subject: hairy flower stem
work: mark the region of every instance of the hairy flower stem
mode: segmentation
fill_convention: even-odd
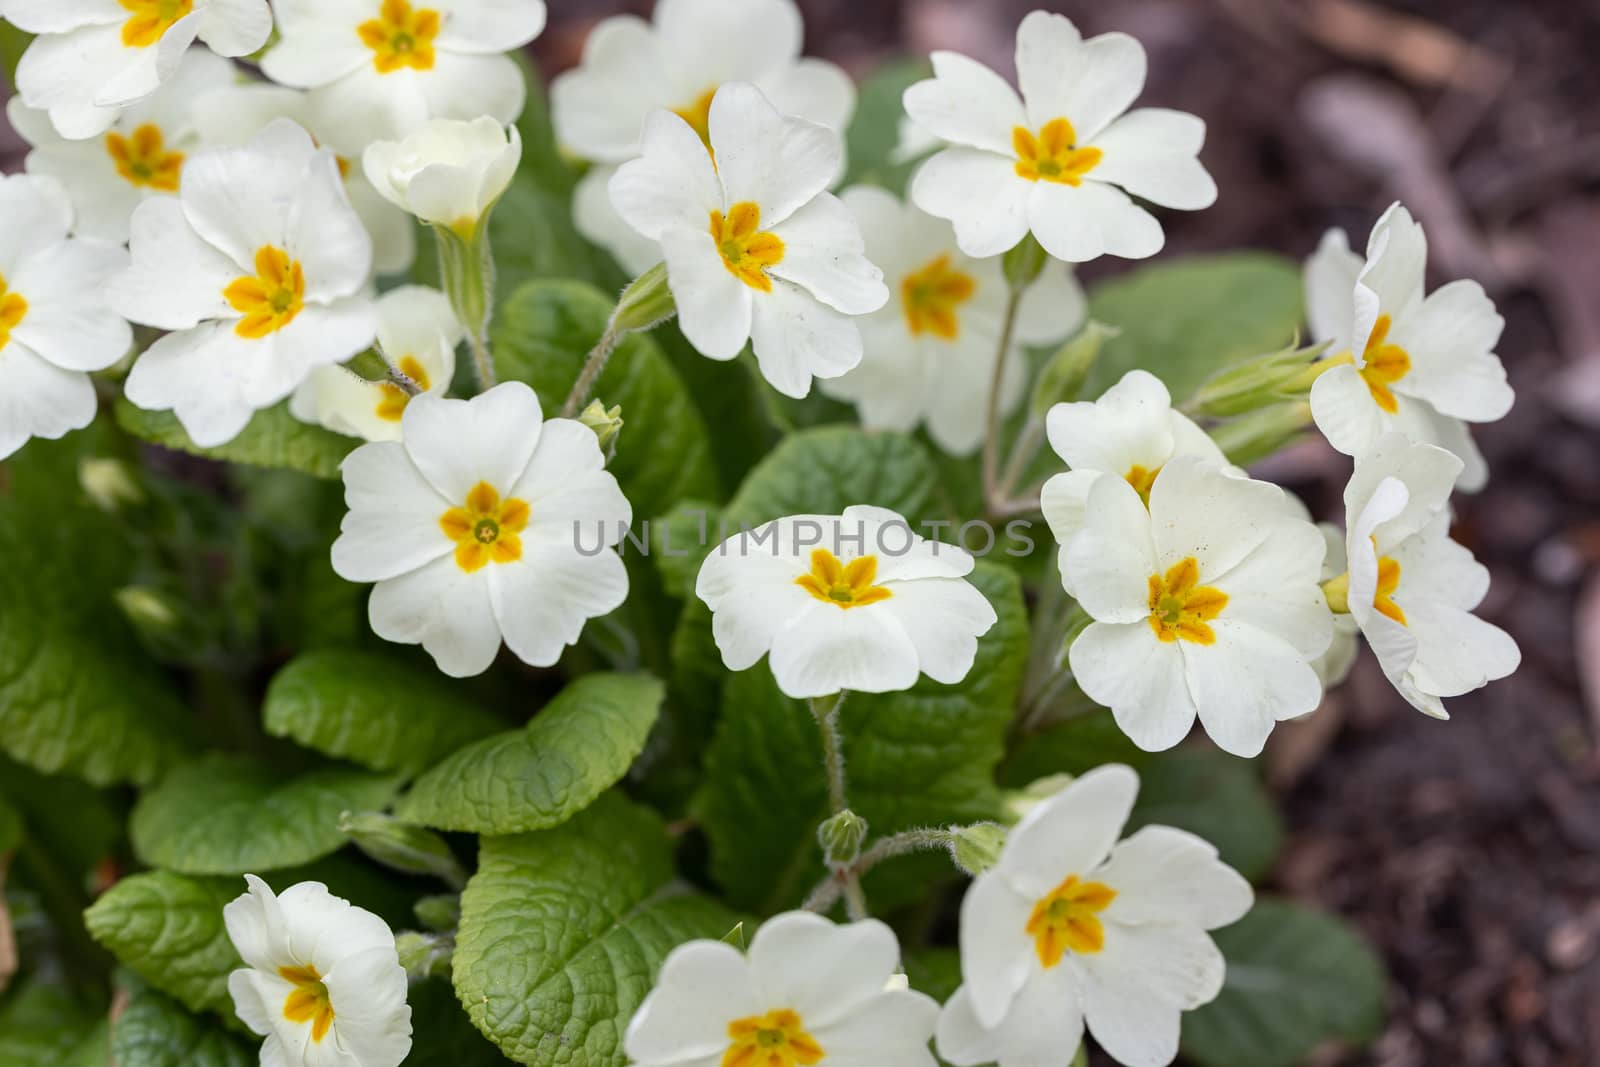
[[[985,436],[983,445],[982,462],[984,501],[992,515],[997,515],[1006,509],[999,474],[999,460],[1001,424],[1000,402],[1001,388],[1021,300],[1026,287],[1013,284],[1010,288],[987,399]]]
[[[676,306],[664,262],[644,272],[624,289],[601,337],[590,351],[577,379],[562,408],[561,417],[574,418],[593,390],[610,357],[622,340],[630,333],[647,331],[676,315]]]
[[[480,392],[488,390],[497,384],[488,335],[493,312],[495,269],[485,218],[469,236],[445,226],[435,226],[441,278],[453,309],[466,331],[468,345],[473,357]]]
[[[838,723],[839,715],[848,693],[842,690],[835,698],[815,697],[808,701],[811,713],[818,726],[828,787],[830,813],[836,815],[848,809],[845,766]],[[869,914],[865,896],[860,884],[860,875],[853,864],[835,869],[828,882],[836,887],[828,906],[842,893],[846,901],[847,911],[852,920],[864,919]]]
[[[561,409],[560,418],[574,418],[591,394],[610,357],[625,334],[618,329],[615,314],[601,337],[590,351],[578,376]]]
[[[880,839],[862,853],[856,861],[847,868],[832,873],[815,887],[804,903],[806,909],[821,913],[831,908],[841,895],[845,895],[849,907],[849,887],[852,882],[858,886],[861,878],[874,867],[885,860],[920,851],[951,850],[956,837],[952,830],[924,828],[906,831]]]

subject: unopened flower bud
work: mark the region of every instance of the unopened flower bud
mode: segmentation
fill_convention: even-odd
[[[952,853],[955,863],[965,872],[974,876],[981,874],[997,863],[1007,835],[1007,829],[996,823],[980,823],[956,829],[952,845]]]
[[[435,832],[378,812],[342,813],[338,827],[366,854],[375,861],[403,872],[432,875],[457,888],[465,884],[466,874],[442,837]]]
[[[852,811],[846,810],[838,813],[821,824],[818,831],[818,839],[823,849],[827,865],[835,868],[849,866],[859,857],[861,847],[868,833],[868,823]]]
[[[1036,806],[1054,796],[1069,785],[1075,776],[1064,773],[1058,773],[1038,779],[1021,789],[1009,792],[1004,796],[1003,805],[1005,814],[1012,823],[1019,821]]]
[[[676,314],[675,297],[669,285],[666,264],[663,262],[648,270],[628,285],[621,295],[612,317],[612,328],[618,334],[648,330]]]
[[[607,409],[601,401],[593,399],[578,416],[578,421],[595,432],[602,452],[609,454],[624,425],[624,421],[621,416],[622,409],[620,404]]]
[[[1044,366],[1036,381],[1029,410],[1035,418],[1042,419],[1054,404],[1074,401],[1094,368],[1106,342],[1120,335],[1120,329],[1091,320],[1074,336],[1063,344]]]
[[[88,457],[80,461],[78,471],[80,485],[93,503],[104,512],[115,513],[126,507],[143,503],[145,495],[127,464],[117,459]]]

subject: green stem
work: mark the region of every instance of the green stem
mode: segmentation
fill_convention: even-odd
[[[489,341],[489,328],[493,313],[495,269],[487,226],[481,223],[473,233],[465,236],[449,227],[435,226],[441,277],[453,308],[465,329],[481,392],[497,384]]]
[[[813,889],[803,906],[807,909],[821,913],[831,908],[842,895],[846,898],[847,908],[851,907],[851,884],[859,886],[860,879],[873,868],[886,860],[920,851],[947,850],[952,848],[955,836],[952,830],[923,828],[906,831],[880,839],[862,853],[855,863],[846,868],[833,872]]]
[[[808,705],[818,726],[823,748],[824,763],[828,784],[830,814],[836,814],[847,809],[846,774],[838,723],[839,714],[848,692],[842,690],[830,703],[828,698],[811,698]]]
[[[982,467],[985,505],[994,512],[1001,501],[999,482],[999,436],[1002,428],[1000,410],[1001,388],[1024,287],[1013,284],[1009,292],[987,398],[986,427],[982,457]]]
[[[581,371],[566,399],[561,410],[561,418],[574,418],[587,400],[610,358],[625,334],[617,328],[614,315],[605,331],[589,353]]]

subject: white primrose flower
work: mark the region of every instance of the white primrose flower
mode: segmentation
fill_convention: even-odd
[[[178,72],[182,59],[197,37],[222,57],[246,56],[265,45],[273,22],[267,0],[0,0],[0,17],[37,36],[22,57],[16,72],[16,88],[26,106],[45,111],[62,138],[83,139],[99,136],[117,121],[120,109],[147,98]]]
[[[453,229],[469,238],[512,182],[521,158],[522,146],[519,131],[487,116],[471,121],[434,119],[399,141],[379,141],[366,148],[362,164],[369,181],[383,198],[427,223]]]
[[[346,361],[370,346],[376,333],[376,313],[363,290],[371,269],[371,240],[345,195],[334,156],[290,120],[276,120],[245,147],[204,151],[187,160],[179,196],[154,198],[141,203],[132,218],[132,266],[110,282],[111,305],[132,321],[171,331],[139,356],[124,386],[129,401],[148,410],[172,410],[196,444],[210,448],[235,438],[255,412],[287,398],[316,367]]]
[[[147,98],[124,109],[103,137],[73,141],[61,137],[44,112],[27,107],[20,96],[8,101],[7,114],[14,128],[32,146],[25,163],[28,173],[48,175],[60,181],[71,196],[76,216],[74,230],[77,235],[122,243],[128,240],[130,218],[137,205],[150,196],[177,194],[185,159],[203,143],[190,111],[195,98],[236,82],[234,65],[203,49],[186,53],[171,78]]]
[[[853,318],[882,308],[889,298],[880,270],[866,259],[859,225],[841,200],[824,191],[839,172],[843,149],[838,133],[811,122],[781,115],[754,85],[734,82],[719,88],[708,112],[711,153],[688,122],[669,111],[656,111],[645,121],[641,157],[623,165],[609,184],[613,203],[624,219],[642,234],[660,243],[684,334],[700,353],[717,360],[733,360],[750,340],[763,375],[780,393],[797,398],[808,395],[813,377],[835,378],[859,364],[862,354],[861,334]]]
[[[822,916],[798,910],[767,919],[752,939],[747,956],[723,941],[699,940],[680,945],[666,957],[656,985],[630,1022],[623,1042],[628,1061],[638,1067],[810,1067],[817,1064],[861,1067],[937,1067],[928,1047],[938,1016],[938,1003],[898,982],[899,946],[891,928],[873,919],[838,926]]]
[[[456,351],[465,333],[445,294],[423,286],[403,286],[381,295],[377,301],[377,345],[388,362],[418,385],[425,394],[447,392],[455,371]],[[338,366],[318,367],[290,399],[290,411],[297,419],[371,441],[395,441],[401,438],[401,420],[411,397],[394,384],[368,381]]]
[[[931,217],[880,188],[855,187],[840,195],[861,225],[867,257],[884,271],[892,299],[884,308],[859,320],[865,355],[858,367],[820,385],[825,394],[855,404],[865,428],[909,431],[925,421],[930,435],[943,450],[959,456],[972,453],[982,441],[989,388],[1008,295],[999,260],[973,260],[960,251],[948,222]],[[1085,296],[1067,268],[1051,263],[1024,294],[1001,385],[1001,410],[1008,415],[1020,404],[1027,378],[1023,346],[1058,342],[1083,323]]]
[[[330,130],[333,122],[311,93],[258,82],[216,90],[198,96],[192,104],[193,121],[206,147],[243,146],[274,120],[288,118],[303,127],[318,145],[331,145]],[[404,274],[412,265],[416,254],[415,224],[411,216],[382,197],[367,179],[360,160],[362,144],[350,155],[338,155],[337,160],[347,196],[373,241],[373,270],[380,275]]]
[[[1377,221],[1369,240],[1365,260],[1351,251],[1343,231],[1330,231],[1305,266],[1305,286],[1309,321],[1315,340],[1329,342],[1334,364],[1317,378],[1310,393],[1311,412],[1319,429],[1339,452],[1359,458],[1389,431],[1399,431],[1415,441],[1438,445],[1456,454],[1464,463],[1458,486],[1465,491],[1477,491],[1487,482],[1487,467],[1464,423],[1497,421],[1508,412],[1515,398],[1495,349],[1504,323],[1480,285],[1472,281],[1454,281],[1425,296],[1426,240],[1423,229],[1398,202]]]
[[[695,592],[713,611],[713,634],[728,670],[743,671],[770,653],[769,665],[780,690],[794,698],[820,697],[844,691],[885,692],[909,689],[922,673],[943,684],[959,683],[973,667],[978,639],[998,620],[985,596],[966,579],[975,564],[966,550],[918,537],[903,517],[886,509],[857,505],[838,516],[803,515],[779,519],[727,539],[709,554],[698,573]]]
[[[1220,860],[1212,845],[1186,831],[1151,825],[1118,842],[1139,788],[1138,776],[1125,765],[1095,768],[1031,810],[1008,835],[996,865],[976,878],[964,900],[959,928],[964,983],[945,1007],[938,1023],[937,1046],[942,1059],[960,1067],[997,1062],[1000,1067],[1067,1067],[1087,1030],[1110,1056],[1129,1067],[1161,1067],[1177,1053],[1182,1013],[1212,1001],[1221,989],[1226,962],[1206,931],[1234,923],[1250,909],[1254,897],[1247,881]]]
[[[544,0],[276,0],[274,6],[280,38],[263,58],[262,69],[274,82],[316,91],[317,105],[327,118],[327,143],[342,155],[355,159],[367,145],[379,139],[397,140],[418,129],[431,118],[475,119],[486,115],[505,125],[516,120],[523,108],[526,90],[520,69],[509,55],[537,37],[546,24]]]
[[[1488,593],[1489,573],[1466,548],[1450,539],[1448,497],[1460,470],[1460,459],[1437,447],[1413,443],[1397,433],[1383,436],[1372,451],[1358,459],[1344,496],[1347,518],[1348,608],[1391,683],[1414,707],[1436,718],[1448,718],[1442,698],[1459,696],[1513,673],[1520,663],[1520,649],[1505,631],[1470,614]]]
[[[1130,370],[1097,400],[1055,404],[1045,416],[1049,444],[1070,469],[1047,480],[1040,496],[1042,513],[1060,547],[1062,579],[1067,580],[1066,554],[1073,538],[1083,528],[1090,491],[1102,473],[1122,477],[1147,502],[1154,481],[1166,464],[1179,457],[1193,457],[1224,468],[1229,464],[1212,438],[1188,417],[1172,407],[1169,389],[1160,379],[1144,370]]]
[[[709,145],[709,108],[718,87],[731,80],[756,84],[781,112],[844,132],[854,112],[856,93],[848,74],[830,62],[802,56],[803,18],[793,0],[657,0],[650,23],[630,14],[604,19],[588,34],[580,66],[557,77],[551,87],[551,109],[557,137],[564,149],[594,164],[579,182],[573,199],[574,220],[582,235],[609,249],[629,272],[639,274],[661,260],[659,247],[621,220],[611,202],[607,186],[618,165],[638,156],[641,126],[652,111],[669,110],[681,116]]]
[[[1074,678],[1091,699],[1111,708],[1119,727],[1140,747],[1154,752],[1176,745],[1189,732],[1197,715],[1209,735],[1224,751],[1247,757],[1258,755],[1275,722],[1308,713],[1319,705],[1323,688],[1310,663],[1329,649],[1333,621],[1319,584],[1325,546],[1320,531],[1285,506],[1283,490],[1187,456],[1167,463],[1153,481],[1147,502],[1122,475],[1101,475],[1088,494],[1084,526],[1068,545],[1063,562],[1064,580],[1093,621],[1073,643],[1068,654]]]
[[[249,890],[224,907],[225,929],[246,966],[230,973],[228,987],[238,1016],[252,1032],[265,1037],[259,1060],[266,1067],[398,1067],[412,1047],[411,1009],[407,1003],[407,976],[400,964],[392,931],[380,917],[331,894],[322,882],[300,882],[278,895],[257,875],[245,875]]]
[[[128,254],[116,244],[68,236],[74,215],[66,190],[52,178],[13,174],[0,177],[0,277],[0,460],[12,455],[33,436],[53,439],[91,424],[97,409],[96,394],[88,373],[112,366],[127,352],[133,339],[128,325],[105,301],[106,280],[125,265]]]
[[[1110,33],[1085,40],[1067,17],[1035,10],[1018,27],[1016,57],[1021,97],[1000,75],[968,57],[946,51],[932,54],[935,77],[909,87],[904,96],[905,110],[918,126],[952,145],[928,161],[913,178],[912,197],[921,209],[953,222],[962,248],[975,258],[998,255],[1017,245],[1030,231],[1051,256],[1075,263],[1108,253],[1129,258],[1151,257],[1163,247],[1165,235],[1156,219],[1132,200],[1135,196],[1172,209],[1199,210],[1215,202],[1217,187],[1197,158],[1206,131],[1202,119],[1166,108],[1126,111],[1145,85],[1146,55],[1140,43],[1125,34]]]
[[[366,444],[343,462],[348,511],[332,551],[333,570],[350,582],[377,582],[369,602],[369,619],[376,635],[397,643],[422,644],[445,673],[458,677],[479,674],[492,664],[502,641],[522,660],[534,666],[553,666],[566,646],[576,642],[587,619],[614,611],[625,599],[629,582],[621,558],[612,550],[631,518],[631,507],[608,472],[595,433],[574,419],[543,420],[537,396],[522,382],[506,382],[466,402],[426,393],[405,406],[401,441]]]

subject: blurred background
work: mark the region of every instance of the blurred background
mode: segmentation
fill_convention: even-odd
[[[1386,1065],[1583,1065],[1600,1063],[1600,491],[1600,12],[1598,0],[1080,0],[802,0],[810,52],[839,62],[858,77],[907,52],[959,49],[1010,75],[1014,26],[1037,6],[1070,15],[1087,35],[1117,28],[1140,38],[1150,53],[1150,83],[1140,103],[1197,112],[1210,127],[1203,158],[1222,188],[1218,204],[1204,213],[1163,213],[1171,254],[1256,247],[1303,258],[1328,226],[1345,227],[1358,249],[1379,212],[1400,198],[1426,226],[1432,250],[1430,286],[1463,276],[1482,281],[1508,321],[1500,350],[1519,400],[1509,418],[1478,433],[1494,474],[1484,494],[1460,499],[1457,534],[1494,572],[1483,614],[1517,636],[1525,661],[1515,677],[1451,703],[1454,721],[1440,724],[1411,711],[1391,690],[1369,656],[1318,716],[1276,731],[1265,766],[1291,835],[1272,880],[1280,890],[1340,912],[1380,946],[1393,979],[1388,1030],[1367,1054],[1326,1061]],[[649,12],[649,0],[551,0],[551,26],[534,47],[546,77],[575,64],[592,24],[617,11]],[[1267,475],[1298,490],[1320,515],[1335,515],[1349,462],[1314,442],[1275,459]],[[20,169],[23,146],[0,116],[0,170]],[[1103,260],[1082,272],[1088,280],[1127,267]]]

